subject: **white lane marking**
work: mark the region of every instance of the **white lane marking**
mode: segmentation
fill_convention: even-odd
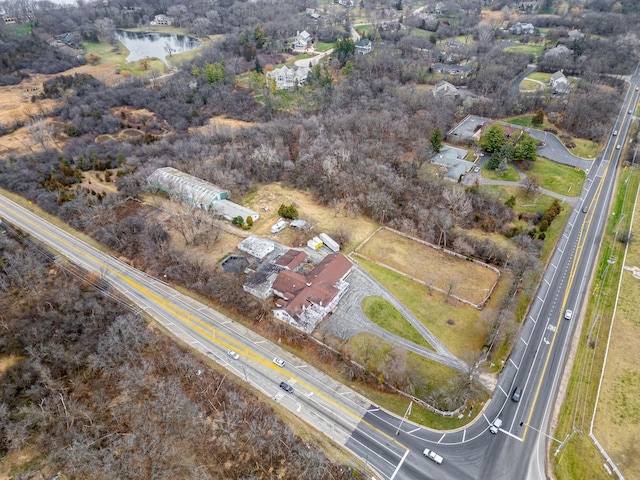
[[[421,429],[420,428],[419,426],[418,428],[416,428],[412,430],[407,432],[407,433],[411,434]]]
[[[439,439],[437,443],[439,443],[444,439],[446,434],[443,434],[440,439]]]
[[[520,340],[526,345],[528,345],[528,344],[521,336]]]
[[[515,364],[512,359],[509,359],[509,360],[514,367],[518,370],[519,370],[519,369],[518,365]]]

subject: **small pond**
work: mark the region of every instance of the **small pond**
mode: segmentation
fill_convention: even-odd
[[[116,30],[116,38],[123,43],[130,53],[126,59],[127,62],[132,62],[149,57],[161,59],[165,64],[169,65],[167,58],[172,54],[179,53],[195,49],[200,46],[200,42],[194,38],[183,35],[159,33],[153,32],[133,32],[122,30]]]

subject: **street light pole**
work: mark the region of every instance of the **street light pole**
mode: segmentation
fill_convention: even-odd
[[[410,403],[402,419],[396,432],[396,435],[399,435],[400,430],[402,425],[404,421],[408,416],[411,412],[412,406],[413,401],[410,401]]]

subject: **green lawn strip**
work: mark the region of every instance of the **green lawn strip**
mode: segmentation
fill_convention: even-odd
[[[436,390],[449,382],[460,373],[443,365],[408,351],[407,360],[407,366],[409,371],[417,373],[423,380],[425,388],[416,392],[415,397],[422,398],[431,390]],[[346,345],[347,350],[351,352],[355,361],[362,365],[369,366],[379,365],[384,359],[386,352],[393,348],[391,344],[373,335],[366,333],[362,333],[351,338]],[[472,421],[481,409],[474,409],[471,417],[465,415],[462,419],[445,417],[422,406],[418,403],[414,403],[409,418],[413,422],[433,428],[444,430],[458,428]],[[352,388],[359,390],[369,399],[376,404],[402,417],[405,413],[410,400],[406,397],[389,393],[382,392],[373,385],[352,382]],[[362,346],[364,342],[374,346],[367,361],[361,356]]]
[[[171,34],[183,35],[187,36],[187,29],[168,25],[149,25],[145,26],[124,29],[127,31],[134,32],[151,32]]]
[[[536,176],[541,187],[556,193],[568,196],[575,197],[579,196],[582,190],[586,175],[584,171],[576,169],[572,167],[560,164],[544,158],[538,157],[536,161],[532,163],[532,168],[524,173],[528,175],[532,175]]]
[[[512,46],[508,47],[503,50],[507,52],[523,53],[528,54],[539,55],[544,49],[544,45],[540,45],[522,44],[524,45]]]
[[[334,43],[317,42],[315,50],[319,52],[325,52],[329,50],[334,47]]]
[[[613,240],[614,232],[628,230],[635,197],[640,177],[640,171],[623,170],[618,181],[619,188],[613,203],[594,277],[594,282],[584,319],[583,330],[576,354],[572,372],[567,389],[567,395],[558,419],[558,426],[553,435],[562,440],[576,428],[586,433],[594,409],[605,352],[608,347],[608,338],[624,251],[624,244]],[[555,476],[560,480],[579,478],[610,478],[602,468],[604,460],[591,440],[583,432],[573,436],[559,455],[551,458]],[[620,412],[610,410],[615,408],[616,388],[604,388],[601,392],[596,420],[596,433],[600,427],[606,430],[608,435],[616,439],[614,445],[602,444],[616,461],[617,454],[626,452],[624,439],[631,441],[637,433],[637,427],[625,421],[618,425],[607,417],[612,415],[617,417]],[[611,349],[609,362],[615,362],[615,351]],[[630,189],[625,203],[625,188]],[[618,259],[615,263],[608,262],[611,257]],[[597,328],[592,328],[597,318]],[[608,369],[617,370],[611,364]],[[610,345],[615,349],[615,340]]]
[[[398,310],[386,300],[380,297],[369,296],[363,299],[362,308],[364,312],[371,321],[389,332],[414,343],[430,349],[434,349],[430,345],[404,317]]]
[[[461,358],[470,351],[479,351],[482,347],[486,333],[486,329],[480,318],[480,312],[472,307],[453,300],[451,304],[446,301],[445,295],[435,291],[429,293],[426,286],[360,257],[357,257],[358,264],[368,272],[378,281],[421,321],[452,353]]]
[[[545,87],[539,83],[525,78],[525,79],[521,81],[519,87],[521,90],[530,91],[536,91]]]
[[[410,35],[422,37],[427,37],[433,34],[433,32],[428,31],[418,28],[411,28],[410,31]]]
[[[485,166],[482,170],[482,176],[487,179],[492,180],[498,180],[514,182],[520,182],[520,176],[518,172],[512,164],[508,164],[507,169],[504,173],[500,174],[498,171],[489,169]]]
[[[600,151],[600,145],[596,142],[590,140],[577,138],[573,138],[572,142],[576,144],[576,146],[568,149],[572,154],[582,158],[585,158],[589,159],[596,158]]]
[[[548,73],[537,72],[533,72],[526,78],[530,78],[539,81],[546,84],[549,84],[552,75]]]

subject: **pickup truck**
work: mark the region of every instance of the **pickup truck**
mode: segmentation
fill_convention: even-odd
[[[436,463],[441,465],[443,461],[443,457],[439,455],[435,452],[427,448],[423,451],[423,455],[428,458],[432,460]]]

